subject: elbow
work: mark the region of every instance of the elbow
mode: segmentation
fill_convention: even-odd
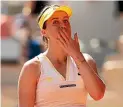
[[[95,95],[94,97],[93,95],[93,99],[96,101],[100,100],[104,97],[105,91],[105,85],[104,87],[101,91],[96,94]]]
[[[92,98],[96,101],[99,101],[100,100],[104,97],[104,93],[101,93]]]
[[[103,90],[103,91],[100,92],[95,96],[92,98],[96,101],[100,100],[104,97],[105,91],[105,86]]]

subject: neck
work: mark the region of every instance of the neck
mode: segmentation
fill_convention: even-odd
[[[67,53],[64,52],[62,48],[57,45],[52,46],[51,44],[47,50],[47,54],[46,55],[52,62],[57,63],[63,64],[66,63],[67,59]],[[55,46],[55,47],[54,48],[54,46]],[[56,46],[57,46],[57,47],[56,48]]]

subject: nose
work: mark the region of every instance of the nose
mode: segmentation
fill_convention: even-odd
[[[61,29],[66,29],[66,27],[64,26],[60,26]]]
[[[68,27],[66,25],[62,20],[60,23],[60,28],[64,28],[63,29]]]
[[[67,27],[65,26],[60,26],[61,29],[66,31],[67,33]]]
[[[65,29],[68,27],[63,23],[61,23],[60,26],[60,28]]]

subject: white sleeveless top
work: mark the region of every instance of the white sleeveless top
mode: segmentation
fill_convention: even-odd
[[[41,63],[41,73],[38,84],[37,83],[36,98],[35,107],[86,107],[87,91],[86,91],[84,83],[82,78],[79,74],[78,76],[78,70],[74,61],[72,58],[73,57],[68,56],[67,59],[66,77],[66,79],[58,72],[50,61],[46,56],[45,54],[40,54],[38,57]]]

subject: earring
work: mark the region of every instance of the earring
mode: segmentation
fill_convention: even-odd
[[[49,40],[49,37],[46,38]]]

